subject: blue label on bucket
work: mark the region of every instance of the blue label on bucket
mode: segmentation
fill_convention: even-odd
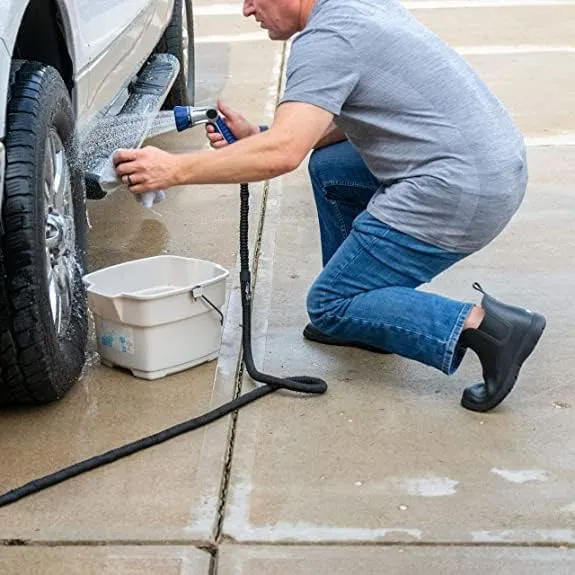
[[[134,337],[133,330],[127,326],[121,325],[106,321],[101,321],[100,326],[100,335],[99,340],[102,347],[114,350],[115,351],[132,355],[135,353],[134,344]]]

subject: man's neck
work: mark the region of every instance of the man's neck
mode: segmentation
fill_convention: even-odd
[[[300,30],[304,29],[306,25],[316,0],[300,0]]]

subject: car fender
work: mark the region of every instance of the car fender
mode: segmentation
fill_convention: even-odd
[[[0,22],[0,37],[2,49],[0,56],[0,137],[3,141],[5,134],[5,120],[9,80],[9,75],[12,55],[17,35],[24,14],[29,3],[29,0],[0,0],[0,13],[4,14]],[[4,165],[2,165],[2,179],[4,174]],[[3,194],[3,184],[0,189]]]

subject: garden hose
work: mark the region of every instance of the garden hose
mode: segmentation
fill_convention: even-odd
[[[265,384],[250,391],[211,411],[151,435],[95,456],[40,478],[31,481],[20,487],[11,490],[0,496],[0,507],[8,505],[28,496],[65,481],[74,477],[123,458],[209,424],[249,404],[262,397],[280,389],[309,394],[323,394],[327,389],[327,383],[319,378],[304,376],[282,378],[262,373],[256,367],[253,359],[251,341],[251,315],[252,309],[251,276],[249,264],[248,230],[249,218],[249,184],[240,184],[240,228],[239,232],[240,252],[240,282],[242,313],[242,342],[243,362],[250,377],[255,381]],[[233,143],[235,139],[223,121],[218,117],[213,123],[228,142]]]

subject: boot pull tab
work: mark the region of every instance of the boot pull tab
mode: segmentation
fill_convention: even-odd
[[[486,295],[486,293],[478,282],[474,282],[472,285],[473,289],[474,289],[485,295]]]

